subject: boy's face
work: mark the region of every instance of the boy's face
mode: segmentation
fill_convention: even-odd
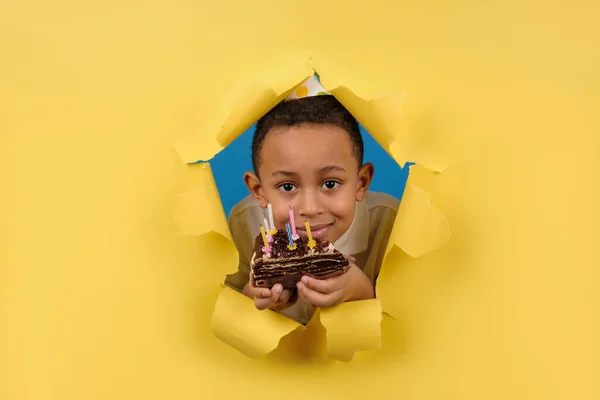
[[[260,156],[258,176],[246,172],[245,179],[247,186],[264,209],[268,203],[272,204],[276,227],[282,230],[289,219],[289,206],[294,210],[296,228],[299,235],[306,237],[305,221],[309,222],[313,237],[335,242],[347,231],[353,221],[356,202],[364,199],[373,175],[373,166],[369,163],[360,168],[353,152],[354,147],[348,134],[342,128],[326,125],[303,125],[294,127],[277,127],[268,132],[263,143]]]

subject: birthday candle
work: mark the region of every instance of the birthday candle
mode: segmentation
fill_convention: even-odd
[[[286,227],[288,238],[290,248],[292,248],[294,247],[294,243],[289,223],[286,223]]]
[[[268,227],[267,228],[267,240],[269,241],[270,244],[273,240],[273,236],[271,236],[271,232],[268,229],[269,229],[269,225],[266,218],[263,219],[264,226]]]
[[[270,227],[270,229],[273,234],[276,233],[276,228],[274,222],[272,207],[272,206],[269,202],[268,207],[268,212]]]
[[[308,238],[309,240],[313,240],[311,231],[310,226],[308,221],[305,221],[305,226],[307,233]]]
[[[290,205],[289,209],[290,221],[292,232],[292,237],[297,240],[298,238],[295,225],[294,214],[293,210]]]
[[[305,225],[308,238],[308,247],[312,249],[313,248],[316,246],[316,242],[313,239],[309,223],[308,221],[305,221]]]
[[[264,246],[267,252],[269,251],[269,243],[266,235],[265,230],[263,226],[261,226],[260,229],[262,237],[264,244]]]

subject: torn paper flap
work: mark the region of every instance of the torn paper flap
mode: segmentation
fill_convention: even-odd
[[[194,133],[182,138],[174,142],[173,146],[183,163],[189,164],[198,162],[199,161],[208,161],[221,151],[224,147],[220,145],[213,134],[209,135],[203,135],[198,133]]]
[[[402,109],[406,96],[406,92],[390,90],[376,94],[360,94],[356,89],[345,84],[335,71],[335,67],[327,64],[326,60],[314,60],[310,62],[321,77],[321,83],[326,90],[339,100],[342,105],[356,118],[379,144],[389,153],[391,145],[399,135]]]
[[[365,100],[346,87],[339,87],[329,90],[342,104],[364,127],[379,144],[390,154],[390,146],[396,139],[399,132],[401,109],[405,97],[405,93],[391,93],[375,99],[369,100]]]
[[[197,167],[202,169],[197,181],[198,187],[178,196],[176,203],[176,209],[174,219],[174,229],[177,234],[199,236],[212,231],[219,233],[231,241],[232,239],[213,175],[209,163],[204,163]]]
[[[431,111],[423,112],[419,115],[413,115],[409,124],[397,138],[397,139],[390,147],[391,156],[401,165],[407,162],[412,162],[427,168],[435,172],[441,172],[448,168],[451,160],[450,155],[461,151],[463,147],[457,140],[458,135],[453,135],[448,130],[452,124],[445,123],[450,117],[446,116],[440,111]]]
[[[232,347],[252,358],[262,357],[276,349],[282,337],[297,329],[306,329],[304,326],[290,319],[271,310],[258,310],[251,299],[226,286],[221,292],[217,300],[211,320],[211,325],[213,333],[216,337]]]
[[[326,331],[320,320],[320,309],[316,309],[314,314],[304,329],[299,328],[281,339],[277,349],[267,355],[266,359],[277,361],[291,362],[297,365],[302,362],[303,363],[326,362],[330,360],[327,347],[326,336]]]
[[[223,110],[214,110],[212,117],[206,117],[202,118],[201,123],[191,132],[175,141],[172,145],[184,164],[195,163],[199,161],[207,161],[211,159],[225,147],[220,144],[217,139],[217,133],[220,131],[224,117]]]
[[[447,218],[437,209],[430,204],[430,197],[428,193],[413,184],[413,180],[410,173],[403,195],[392,231],[386,252],[386,258],[393,245],[396,245],[409,255],[413,257],[418,257],[431,251],[439,247],[445,243],[450,239],[451,234]]]
[[[264,79],[258,79],[236,82],[223,98],[223,106],[215,109],[219,114],[203,121],[196,131],[174,142],[173,146],[184,163],[194,163],[198,161],[208,161],[237,138],[253,124],[286,97],[288,93],[300,83],[313,75],[314,71],[309,65],[310,55],[306,52],[298,52],[272,66],[268,71],[263,71]]]
[[[243,82],[236,84],[229,93],[225,101],[228,114],[217,136],[217,140],[220,145],[225,147],[233,141],[242,133],[279,103],[284,100],[295,87],[313,75],[314,71],[306,64],[285,69],[274,70],[268,80]]]
[[[440,151],[435,150],[440,147],[440,143],[433,139],[427,135],[420,135],[412,134],[403,135],[390,146],[390,153],[399,165],[403,165],[409,162],[414,162],[432,171],[440,173],[448,168],[449,163],[441,158]]]
[[[343,303],[335,307],[320,310],[320,319],[327,332],[327,345],[330,358],[346,362],[351,361],[355,353],[359,351],[381,349],[381,330],[382,306],[379,299],[370,299]]]

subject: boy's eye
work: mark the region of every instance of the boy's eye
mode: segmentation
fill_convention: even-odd
[[[325,182],[324,182],[322,187],[325,189],[331,190],[337,188],[340,183],[336,181],[330,180]]]
[[[280,184],[279,189],[286,192],[290,192],[294,190],[296,186],[290,183],[285,183],[281,185]]]

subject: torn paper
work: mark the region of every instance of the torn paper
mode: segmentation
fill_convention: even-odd
[[[203,163],[196,167],[201,169],[201,173],[197,178],[197,187],[179,196],[176,201],[176,211],[174,217],[174,231],[178,234],[199,236],[213,231],[222,235],[231,241],[231,237],[212,171],[209,163]]]
[[[333,308],[322,309],[320,313],[320,319],[327,332],[327,346],[330,358],[341,361],[347,362],[351,360],[356,352],[381,348],[381,330],[382,306],[379,299],[370,299],[343,303]]]
[[[310,77],[314,72],[307,64],[305,66],[282,76],[272,78],[270,82],[258,81],[246,82],[235,86],[233,91],[228,98],[227,105],[229,112],[217,137],[218,142],[224,147],[228,145],[253,124],[280,102],[287,97],[290,91],[297,85]]]
[[[174,145],[184,162],[195,162],[200,159],[208,159],[230,143],[291,92],[295,87],[313,74],[313,70],[304,62],[299,67],[288,71],[278,69],[271,80],[256,80],[236,85],[227,102],[225,116],[220,128],[210,131],[202,130]],[[222,341],[253,358],[262,357],[278,348],[280,341],[285,337],[283,349],[295,349],[303,345],[311,345],[302,334],[307,328],[283,315],[270,310],[259,311],[255,307],[253,300],[229,288],[225,288],[219,295],[212,318],[213,333]],[[325,332],[328,358],[343,361],[350,361],[356,352],[381,348],[381,319],[385,305],[378,299],[344,303],[336,307],[318,310],[308,326],[323,326],[322,330],[313,328],[313,332]],[[397,246],[413,257],[418,257],[440,246],[450,238],[449,222],[430,202],[429,195],[414,184],[410,175],[386,252],[386,257],[392,246]],[[402,92],[394,92],[365,99],[356,94],[351,88],[323,78],[323,71],[317,71],[321,76],[325,89],[332,93],[365,127],[375,139],[394,157],[398,157],[398,148],[393,146],[398,143],[400,110],[404,97]],[[202,235],[212,231],[220,233],[232,242],[231,237],[210,166],[204,162],[198,187],[180,196],[175,220],[178,234]],[[295,350],[294,354],[303,354]]]
[[[447,142],[447,137],[439,132],[433,127],[413,127],[402,134],[398,138],[390,147],[390,153],[401,166],[407,162],[414,162],[435,172],[442,172],[448,168],[449,164],[447,160],[448,156],[445,154],[452,146]]]
[[[365,128],[378,143],[390,154],[390,146],[396,139],[400,133],[401,110],[407,94],[399,91],[388,91],[375,96],[362,96],[355,92],[352,88],[348,87],[341,82],[334,79],[332,74],[327,73],[327,65],[311,61],[311,65],[318,71],[321,77],[321,83],[326,90],[336,97],[340,102]]]
[[[217,300],[211,320],[212,333],[219,339],[252,358],[262,357],[276,348],[283,337],[296,329],[305,329],[304,326],[271,310],[260,310],[256,309],[252,300],[244,295],[226,286],[221,292]]]
[[[314,71],[309,64],[309,56],[305,53],[299,53],[281,62],[278,69],[263,79],[249,80],[236,83],[222,100],[224,111],[220,110],[220,118],[206,121],[203,125],[197,127],[195,132],[191,133],[175,142],[173,146],[184,163],[193,163],[199,161],[208,161],[238,137],[254,123],[285,98],[296,85],[313,75]]]
[[[391,144],[396,138],[399,132],[399,115],[404,98],[404,94],[397,93],[370,100],[364,100],[358,96],[348,88],[344,87],[338,87],[330,90],[333,95],[349,110],[382,147],[389,153]]]
[[[386,257],[394,244],[412,257],[419,257],[439,247],[448,241],[451,235],[448,220],[441,212],[430,204],[430,195],[418,187],[413,183],[414,179],[413,175],[409,174],[394,226],[391,233],[386,252]]]
[[[206,120],[197,128],[197,132],[191,133],[179,139],[173,143],[173,147],[183,162],[188,164],[200,161],[207,161],[211,159],[224,148],[216,138],[216,134],[219,130],[219,123],[212,120]],[[204,135],[199,132],[206,132]]]

